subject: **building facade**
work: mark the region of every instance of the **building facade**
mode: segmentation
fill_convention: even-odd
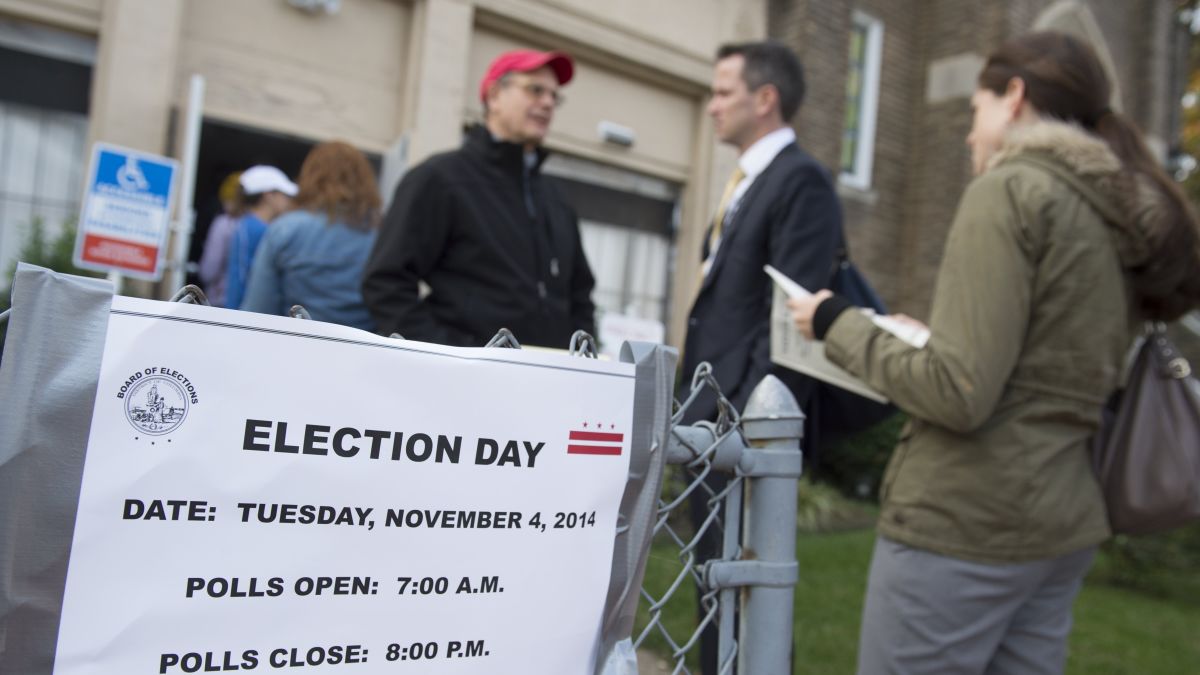
[[[1033,29],[1057,29],[1081,36],[1096,48],[1116,85],[1112,107],[1131,117],[1145,132],[1152,148],[1167,162],[1179,125],[1179,103],[1186,81],[1186,56],[1191,37],[1174,0],[989,0],[772,0],[768,7],[770,34],[796,48],[809,71],[810,92],[798,126],[799,141],[838,176],[851,255],[877,287],[890,309],[926,318],[943,246],[960,195],[971,178],[970,153],[964,141],[972,123],[969,102],[986,55],[1007,38]]]
[[[0,0],[0,66],[24,73],[32,89],[48,90],[65,63],[82,72],[71,107],[0,93],[0,157],[10,165],[3,180],[16,185],[19,166],[38,165],[51,177],[36,185],[19,184],[21,200],[5,185],[0,263],[13,260],[29,220],[39,217],[52,227],[77,211],[87,150],[95,140],[180,157],[191,76],[204,77],[203,121],[196,181],[194,259],[215,206],[215,189],[227,172],[268,161],[294,175],[308,149],[316,142],[343,138],[368,153],[380,171],[385,199],[406,168],[434,153],[458,146],[465,125],[482,118],[476,85],[491,59],[506,48],[565,49],[576,58],[577,69],[546,145],[555,153],[545,170],[561,178],[582,219],[587,251],[599,280],[595,298],[602,311],[670,324],[695,282],[699,264],[675,265],[674,250],[697,251],[716,176],[734,161],[731,153],[715,150],[704,110],[714,52],[721,42],[762,38],[766,31],[766,1],[705,0],[617,1],[601,6],[577,0]],[[19,155],[2,141],[9,137],[29,141]],[[42,60],[30,66],[19,62],[32,54]]]
[[[677,346],[699,277],[699,252],[704,231],[736,158],[729,148],[716,146],[705,111],[714,51],[724,42],[774,37],[794,46],[805,64],[810,92],[796,124],[801,143],[839,177],[851,254],[893,309],[925,317],[942,247],[958,198],[970,177],[965,137],[970,123],[968,100],[984,56],[1006,37],[1038,26],[1071,30],[1097,45],[1119,84],[1115,105],[1141,124],[1165,158],[1175,134],[1186,34],[1174,0],[618,0],[600,4],[579,0],[0,0],[0,248],[0,265],[8,267],[34,218],[53,228],[78,212],[87,152],[94,140],[180,157],[191,78],[205,78],[191,258],[197,258],[223,176],[252,163],[272,162],[294,176],[307,150],[320,140],[345,139],[365,151],[379,169],[385,200],[407,167],[459,143],[464,126],[481,119],[476,84],[493,56],[510,47],[559,48],[576,56],[577,70],[546,144],[555,153],[545,170],[561,179],[583,222],[585,247],[599,280],[595,298],[603,313],[663,323],[668,341]],[[171,289],[142,287],[138,293],[165,295]]]

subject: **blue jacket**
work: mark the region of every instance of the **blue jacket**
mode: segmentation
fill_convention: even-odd
[[[245,295],[247,282],[258,247],[267,229],[267,224],[252,213],[247,213],[239,219],[230,242],[226,271],[226,290],[223,306],[236,309],[240,306]]]
[[[373,331],[375,326],[363,302],[360,288],[364,267],[375,240],[375,232],[355,229],[341,223],[330,224],[325,214],[300,209],[277,218],[268,229],[256,256],[241,310],[285,316],[292,305],[299,304],[305,307],[313,319]]]

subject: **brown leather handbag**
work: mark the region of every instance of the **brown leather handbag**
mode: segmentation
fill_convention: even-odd
[[[1200,518],[1200,382],[1192,374],[1190,366],[1167,337],[1163,326],[1157,324],[1147,335],[1134,361],[1128,385],[1116,400],[1115,409],[1107,411],[1104,424],[1093,440],[1093,465],[1106,501],[1110,525],[1115,533],[1146,534],[1174,528]]]

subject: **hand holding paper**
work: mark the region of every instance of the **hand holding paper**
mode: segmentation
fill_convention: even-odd
[[[930,336],[929,329],[915,321],[909,321],[889,315],[878,315],[869,309],[860,309],[865,313],[872,317],[872,321],[878,326],[891,333],[910,345],[919,348],[924,348]],[[805,299],[812,298],[814,294],[785,275],[771,265],[765,265],[764,270],[789,298],[798,299]]]
[[[823,341],[810,340],[798,330],[791,311],[786,306],[785,299],[790,298],[805,301],[814,299],[815,295],[768,264],[764,269],[773,280],[777,288],[773,305],[771,324],[771,358],[773,362],[882,403],[887,402],[887,398],[860,379],[826,359]],[[861,310],[870,316],[875,324],[917,348],[923,348],[929,338],[929,329],[893,316],[877,316],[870,310]]]

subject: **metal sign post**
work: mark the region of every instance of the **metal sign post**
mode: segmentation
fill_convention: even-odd
[[[193,207],[196,175],[205,88],[205,79],[201,75],[193,74],[190,80],[188,104],[186,111],[186,126],[180,185],[180,196],[175,223],[170,262],[168,281],[165,288],[170,292],[184,285],[187,259],[194,230],[195,212]]]

